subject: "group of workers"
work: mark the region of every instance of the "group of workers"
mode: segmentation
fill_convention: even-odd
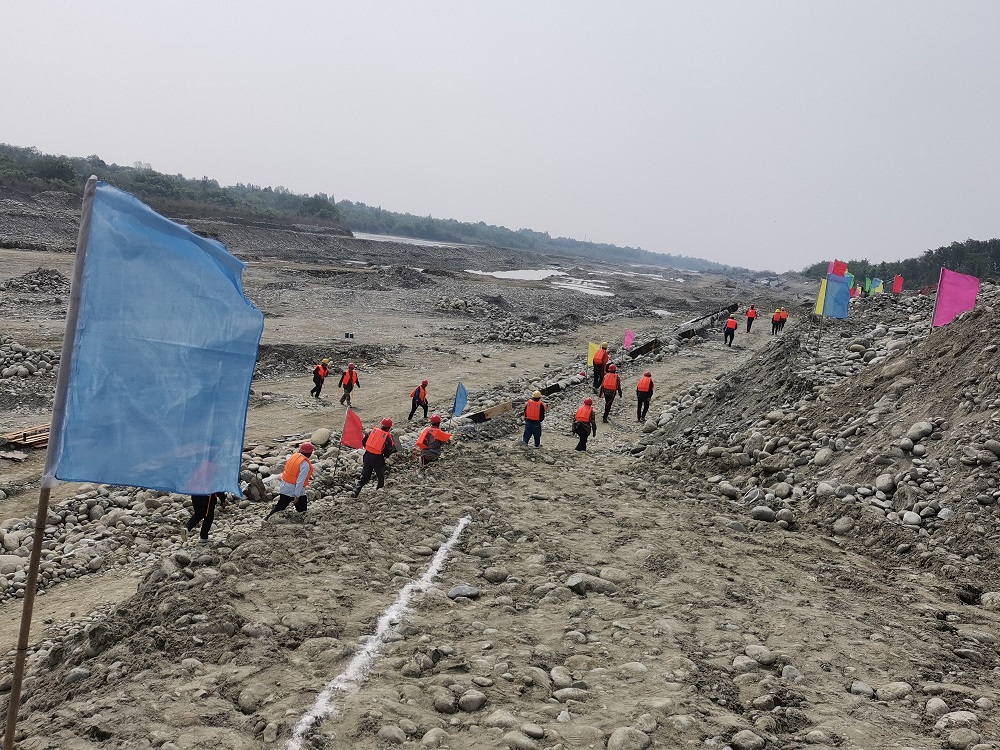
[[[724,342],[726,346],[732,346],[738,326],[738,322],[735,314],[730,314],[724,322],[723,326]],[[771,318],[772,326],[772,335],[775,335],[783,329],[784,325],[788,318],[788,313],[785,307],[777,308]],[[746,312],[746,332],[750,334],[753,324],[758,316],[758,312],[755,305],[750,305]]]
[[[311,442],[303,442],[296,453],[287,459],[280,480],[278,500],[264,520],[292,505],[299,514],[304,514],[307,507],[306,490],[315,469],[310,460],[315,450]],[[379,425],[363,435],[362,444],[364,450],[361,475],[351,491],[355,499],[374,474],[378,490],[384,487],[387,458],[400,449],[392,434],[393,420],[384,417]],[[604,400],[603,423],[607,423],[615,399],[622,396],[622,383],[615,364],[611,362],[607,342],[602,342],[593,357],[593,395]],[[420,468],[438,459],[444,446],[453,436],[441,429],[441,416],[433,414],[415,442],[413,457]],[[200,539],[207,540],[217,504],[225,508],[225,493],[193,496],[194,513],[181,531],[183,541],[187,541],[189,532],[201,523]],[[522,440],[526,446],[532,441],[535,447],[540,447],[542,427],[547,408],[540,391],[535,390],[525,404],[523,414],[525,425]],[[579,439],[574,450],[585,451],[589,437],[597,436],[597,422],[593,398],[588,395],[574,414],[570,431]],[[645,371],[636,384],[636,417],[639,422],[645,421],[655,387],[650,371]],[[350,361],[337,384],[344,391],[339,401],[350,408],[352,391],[360,386],[356,365]],[[418,409],[422,409],[424,419],[428,414],[428,380],[424,379],[410,394],[411,407],[407,420],[411,421]],[[313,370],[313,387],[309,394],[318,399],[330,370],[330,359],[324,359]],[[724,324],[724,342],[731,347],[738,324],[735,315],[729,315]],[[781,331],[789,315],[782,306],[772,315],[772,336]],[[755,305],[750,305],[746,313],[746,332],[750,332],[758,314]]]

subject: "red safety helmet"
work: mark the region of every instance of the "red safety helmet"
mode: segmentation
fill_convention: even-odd
[[[305,455],[311,455],[314,451],[314,445],[310,442],[306,441],[301,444],[299,448],[299,452]]]
[[[587,405],[591,405],[594,403],[593,402],[592,398],[588,397],[584,399],[584,404]]]
[[[645,377],[651,377],[651,373],[650,371],[646,371],[644,374]]]
[[[389,418],[384,418],[381,422],[382,429],[387,430],[393,427],[393,421]]]
[[[347,366],[349,370],[350,369],[354,369],[355,368],[355,364],[353,362],[349,362]]]
[[[421,385],[425,387],[428,385],[428,380],[424,379],[423,381],[422,379]]]
[[[441,419],[440,415],[436,414],[432,414],[434,415],[431,415],[430,420],[431,424],[440,424],[441,420]]]
[[[611,372],[616,372],[616,365],[612,363],[613,364],[608,365],[608,371]]]

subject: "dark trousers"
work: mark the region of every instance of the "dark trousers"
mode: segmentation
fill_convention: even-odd
[[[605,403],[605,407],[603,417],[603,422],[607,422],[613,403],[617,394],[616,390],[603,389],[603,396]]]
[[[215,502],[210,495],[193,495],[192,500],[194,513],[186,525],[187,531],[192,531],[199,523],[203,523],[200,532],[201,539],[208,539],[210,529],[214,519]]]
[[[780,328],[780,323],[777,321],[772,321],[772,335],[776,335],[776,334]]]
[[[724,341],[727,346],[731,346],[734,339],[735,333],[735,329],[726,329],[724,333]]]
[[[644,421],[650,404],[651,397],[651,393],[639,391],[637,390],[636,394],[637,396],[637,419],[640,421]]]
[[[275,513],[285,510],[288,506],[294,503],[295,510],[300,513],[304,513],[307,508],[307,498],[305,493],[297,498],[282,494],[280,494],[277,503],[268,514],[265,518],[268,518]]]
[[[601,387],[605,373],[605,365],[593,364],[594,371],[593,376],[593,393],[598,393]]]
[[[747,318],[747,326],[746,330],[748,334],[751,330],[755,318]]]
[[[525,419],[525,427],[522,440],[526,446],[529,442],[529,439],[533,438],[535,447],[540,447],[541,431],[541,422],[537,420],[533,420]]]
[[[420,403],[415,397],[412,401],[411,410],[408,416],[408,420],[411,420],[418,408],[422,408],[424,418],[426,419],[428,415],[428,403]]]
[[[575,422],[574,425],[573,432],[578,436],[579,441],[575,448],[578,451],[586,451],[587,442],[592,432],[591,424],[588,422]]]
[[[345,385],[343,387],[344,393],[340,399],[340,403],[343,404],[346,402],[347,406],[351,406],[351,393],[353,389],[353,385]]]
[[[354,495],[359,494],[361,489],[369,482],[374,472],[377,479],[377,488],[383,488],[384,486],[386,464],[384,456],[376,455],[366,451],[363,457],[363,461],[362,472],[358,483],[354,489]]]
[[[313,376],[314,385],[313,389],[309,393],[319,399],[324,382],[324,378],[318,375]]]

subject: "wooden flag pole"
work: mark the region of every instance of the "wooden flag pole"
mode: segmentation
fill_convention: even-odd
[[[51,489],[43,485],[40,492],[31,552],[21,621],[15,660],[11,690],[9,695],[4,742],[4,750],[14,750],[15,731],[30,633],[30,628],[39,572],[41,551],[44,541],[44,533]]]
[[[84,264],[87,252],[93,206],[98,180],[97,176],[90,176],[84,189],[80,224],[62,349],[53,405],[53,412],[37,510],[33,545],[29,558],[29,566],[11,689],[8,706],[4,739],[4,750],[13,750],[16,724],[35,596],[51,488],[57,484],[54,474],[62,443],[62,433],[70,374],[72,364],[82,286]]]

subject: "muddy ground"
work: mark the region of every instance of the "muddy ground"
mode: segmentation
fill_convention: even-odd
[[[367,426],[389,415],[407,442],[408,392],[426,376],[433,409],[446,413],[460,380],[478,407],[523,397],[539,384],[570,383],[550,398],[541,449],[524,448],[515,411],[483,425],[455,423],[456,439],[441,462],[416,476],[405,454],[393,463],[386,489],[350,496],[354,462],[327,448],[306,522],[261,523],[269,504],[247,502],[218,517],[210,546],[182,545],[176,531],[187,513],[178,500],[156,525],[109,527],[108,538],[127,539],[97,572],[53,583],[38,600],[19,733],[20,748],[256,748],[285,746],[321,691],[365,652],[380,618],[407,584],[420,579],[463,518],[468,518],[434,583],[400,615],[367,672],[335,684],[326,714],[300,737],[303,747],[600,748],[996,748],[1000,620],[988,596],[997,586],[996,463],[978,452],[998,421],[996,367],[981,330],[994,330],[992,307],[955,323],[947,335],[917,331],[923,303],[862,301],[847,323],[808,320],[810,286],[789,280],[783,290],[735,279],[571,262],[558,266],[576,279],[605,281],[613,298],[556,288],[546,281],[509,281],[462,272],[516,268],[515,259],[494,250],[442,250],[393,246],[382,263],[375,243],[338,239],[317,259],[276,259],[223,230],[221,238],[250,260],[244,286],[267,318],[248,420],[247,455],[285,455],[321,427],[339,433],[345,413],[330,382],[319,401],[309,398],[310,370],[320,356],[359,364],[361,384],[354,406]],[[571,378],[584,367],[587,341],[609,341],[622,370],[626,393],[585,453],[574,451],[568,423],[588,389]],[[58,350],[62,334],[63,292],[0,290],[3,334],[27,348]],[[54,375],[0,382],[0,430],[47,422]],[[35,451],[22,463],[0,460],[1,511],[8,532],[33,511],[43,455]],[[714,328],[686,342],[673,337],[681,322],[733,300],[741,306],[741,329],[730,349]],[[70,253],[0,249],[0,284],[44,268],[70,275]],[[742,310],[751,301],[766,312],[787,304],[792,319],[780,336],[771,336],[766,320],[746,336]],[[20,598],[0,603],[0,667],[9,668]],[[633,384],[646,368],[658,384],[648,423],[636,421]],[[643,342],[657,336],[669,346],[633,362],[619,348],[626,326]],[[912,423],[933,419],[927,454],[897,446]],[[882,324],[902,344],[886,354],[870,333]],[[903,522],[903,487],[915,497],[919,524]],[[63,484],[54,499],[67,505],[89,489]]]

